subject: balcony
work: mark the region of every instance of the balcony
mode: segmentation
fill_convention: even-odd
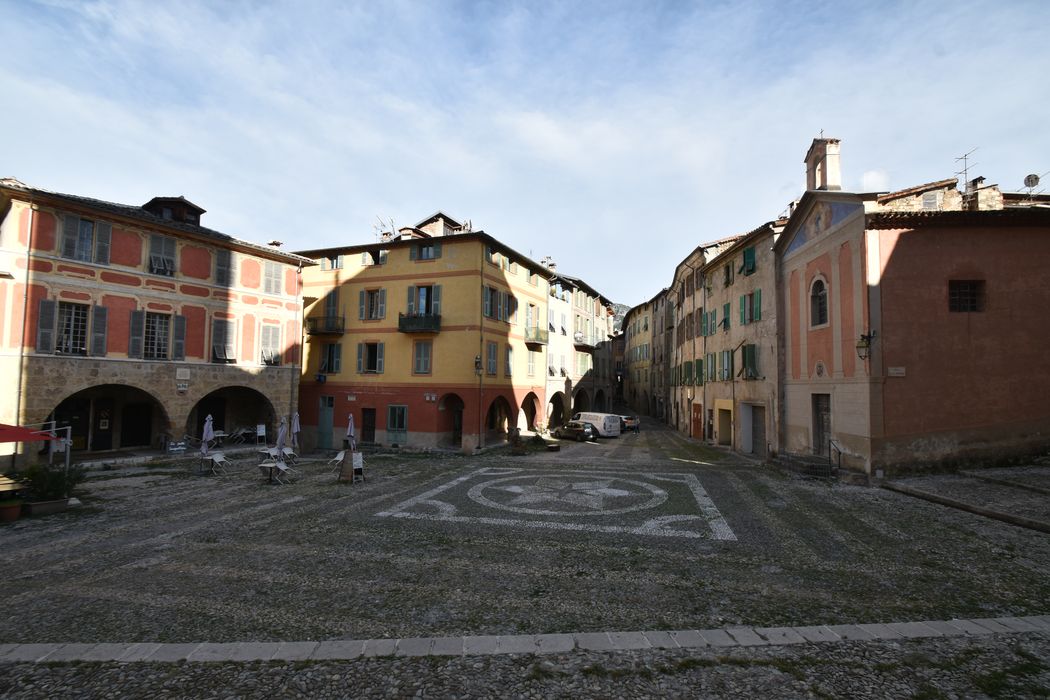
[[[524,336],[526,344],[543,345],[547,345],[549,341],[549,331],[544,328],[535,327],[533,328],[526,328]]]
[[[593,350],[596,343],[593,338],[589,337],[585,333],[577,331],[573,336],[573,341],[575,346],[582,348]]]
[[[340,335],[345,333],[345,319],[341,316],[323,316],[319,317],[310,317],[306,318],[308,335]]]
[[[438,333],[441,329],[441,318],[440,314],[431,314],[407,315],[400,312],[398,323],[398,331],[406,333]]]

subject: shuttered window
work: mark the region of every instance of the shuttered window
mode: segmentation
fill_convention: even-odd
[[[63,227],[61,249],[61,257],[82,261],[108,265],[110,260],[111,224],[84,219],[68,213],[63,218]]]
[[[217,250],[215,253],[215,282],[217,285],[229,287],[233,286],[234,274],[234,260],[232,252],[228,250]]]
[[[234,320],[213,319],[212,326],[212,362],[229,363],[235,362],[236,358],[235,341],[236,333]]]
[[[176,239],[165,236],[154,235],[150,236],[149,267],[150,273],[165,276],[174,276],[176,269]]]
[[[264,364],[271,365],[279,365],[281,362],[281,354],[280,341],[281,331],[280,326],[274,325],[263,325],[261,329],[260,350],[261,348],[261,359]]]
[[[264,292],[268,294],[282,294],[281,271],[281,265],[273,261],[266,261],[264,267]]]
[[[103,306],[94,306],[92,311],[91,334],[91,343],[90,354],[93,356],[105,356],[107,353],[107,331],[108,309]]]
[[[384,372],[384,356],[385,352],[383,343],[370,342],[372,343],[359,343],[357,347],[357,369],[358,373],[375,373],[379,374]]]

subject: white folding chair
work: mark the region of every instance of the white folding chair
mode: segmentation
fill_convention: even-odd
[[[288,447],[284,447],[282,450],[282,455],[285,462],[297,463],[298,456],[292,448]]]
[[[232,468],[232,464],[222,452],[216,452],[211,454],[211,465],[210,467],[213,474],[220,475],[218,474],[227,475],[227,468]]]
[[[332,466],[331,472],[335,473],[341,470],[342,464],[344,460],[346,455],[346,450],[338,451],[338,454],[330,460],[329,460],[328,464]]]

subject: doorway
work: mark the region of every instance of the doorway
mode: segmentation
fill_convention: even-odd
[[[121,447],[132,447],[149,446],[151,442],[152,414],[152,405],[147,403],[126,403],[123,408],[121,419]]]
[[[113,433],[115,420],[114,415],[114,401],[109,398],[94,399],[92,424],[91,445],[91,451],[103,451],[113,449]]]
[[[732,411],[727,409],[718,409],[718,421],[717,444],[727,446],[732,446],[733,415]]]
[[[376,408],[362,408],[361,443],[375,444],[376,420]]]
[[[690,437],[703,439],[703,405],[699,403],[692,403]]]
[[[751,452],[758,457],[765,458],[767,454],[765,418],[765,410],[763,406],[751,406]]]
[[[812,450],[815,455],[828,456],[829,448],[828,442],[831,436],[830,419],[831,415],[830,394],[812,394],[813,425],[813,441]]]

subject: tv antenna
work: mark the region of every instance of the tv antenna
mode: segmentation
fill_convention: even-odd
[[[962,170],[955,173],[957,175],[962,175],[966,187],[969,188],[970,184],[968,173],[969,168],[978,166],[978,163],[969,163],[969,157],[978,150],[979,147],[975,147],[970,151],[959,157],[955,158],[956,163],[962,160]]]
[[[395,223],[393,218],[389,218],[389,231],[387,228],[387,222],[377,215],[376,217],[376,221],[372,226],[374,234],[377,240],[389,240],[394,234],[395,230]]]

